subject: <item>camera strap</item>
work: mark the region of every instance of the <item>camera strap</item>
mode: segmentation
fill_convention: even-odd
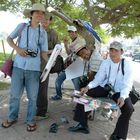
[[[87,73],[89,72],[89,65],[88,61],[85,61],[83,73],[83,77],[86,69],[87,64],[88,64]]]
[[[120,68],[120,62],[117,69],[117,72],[114,83],[113,88],[115,87],[116,81],[117,76]],[[110,65],[109,70],[107,83],[109,83],[109,81],[111,70],[111,62]]]

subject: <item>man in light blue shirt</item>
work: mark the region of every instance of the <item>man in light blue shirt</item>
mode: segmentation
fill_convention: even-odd
[[[46,61],[47,59],[48,43],[46,31],[42,28],[40,24],[39,24],[44,17],[45,13],[45,9],[44,5],[40,4],[33,4],[32,9],[28,9],[24,10],[24,15],[30,18],[31,18],[31,20],[29,24],[22,23],[18,25],[14,31],[8,36],[7,40],[9,44],[12,48],[16,50],[17,53],[14,61],[14,65],[12,73],[11,86],[10,101],[8,119],[2,123],[3,128],[7,128],[17,121],[18,117],[20,101],[22,95],[25,87],[27,93],[28,103],[27,116],[26,120],[27,124],[27,131],[32,131],[36,130],[36,124],[34,120],[34,118],[36,114],[36,102],[38,91],[39,86],[40,70],[40,57],[43,57]],[[13,39],[17,38],[18,36],[18,45],[14,43]]]

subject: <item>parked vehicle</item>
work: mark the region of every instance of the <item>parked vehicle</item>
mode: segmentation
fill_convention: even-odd
[[[136,53],[132,56],[132,60],[135,61],[140,61],[140,53]]]

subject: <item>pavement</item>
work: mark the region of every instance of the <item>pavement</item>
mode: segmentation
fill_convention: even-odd
[[[71,81],[66,81],[63,85],[63,99],[59,101],[53,101],[49,100],[49,107],[48,112],[49,118],[48,118],[44,120],[37,121],[37,130],[33,132],[27,132],[26,127],[25,119],[26,117],[27,103],[27,99],[26,94],[23,94],[22,100],[21,101],[19,117],[18,122],[11,127],[6,129],[5,129],[0,126],[0,140],[67,140],[98,140],[107,140],[103,137],[106,135],[110,135],[115,127],[116,119],[112,121],[108,121],[104,119],[101,120],[99,116],[95,114],[95,117],[93,121],[89,121],[90,134],[74,133],[69,132],[67,129],[71,126],[72,126],[78,123],[73,121],[73,110],[75,105],[76,104],[71,101],[70,95],[73,90],[73,86]],[[139,118],[140,110],[140,102],[138,102],[135,106],[135,111],[131,119],[130,124],[128,136],[128,140],[140,140],[140,116]],[[8,109],[9,103],[8,105],[9,97],[9,89],[5,90],[1,90],[0,93],[0,122],[1,122],[7,118]],[[51,76],[50,74],[49,89],[49,97],[53,96],[55,93],[54,83],[56,76],[56,74],[52,74]],[[54,123],[61,124],[59,125],[57,133],[49,133],[49,128],[53,122]],[[66,123],[62,122],[62,117],[65,117],[69,122],[70,123]],[[10,78],[8,78],[8,81],[10,81]]]

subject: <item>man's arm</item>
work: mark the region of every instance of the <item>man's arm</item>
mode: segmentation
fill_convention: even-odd
[[[41,56],[47,63],[48,59],[48,52],[41,52]]]
[[[95,76],[97,72],[93,71],[89,71],[87,74],[88,80],[91,81],[94,79],[94,75]]]
[[[64,41],[64,45],[67,55],[71,54],[71,50],[69,48],[68,44],[68,40],[66,38]]]
[[[16,52],[20,55],[24,57],[28,54],[27,53],[24,49],[18,47],[16,42],[15,44],[13,40],[9,35],[7,38],[8,45],[9,44],[15,51],[16,49]]]

